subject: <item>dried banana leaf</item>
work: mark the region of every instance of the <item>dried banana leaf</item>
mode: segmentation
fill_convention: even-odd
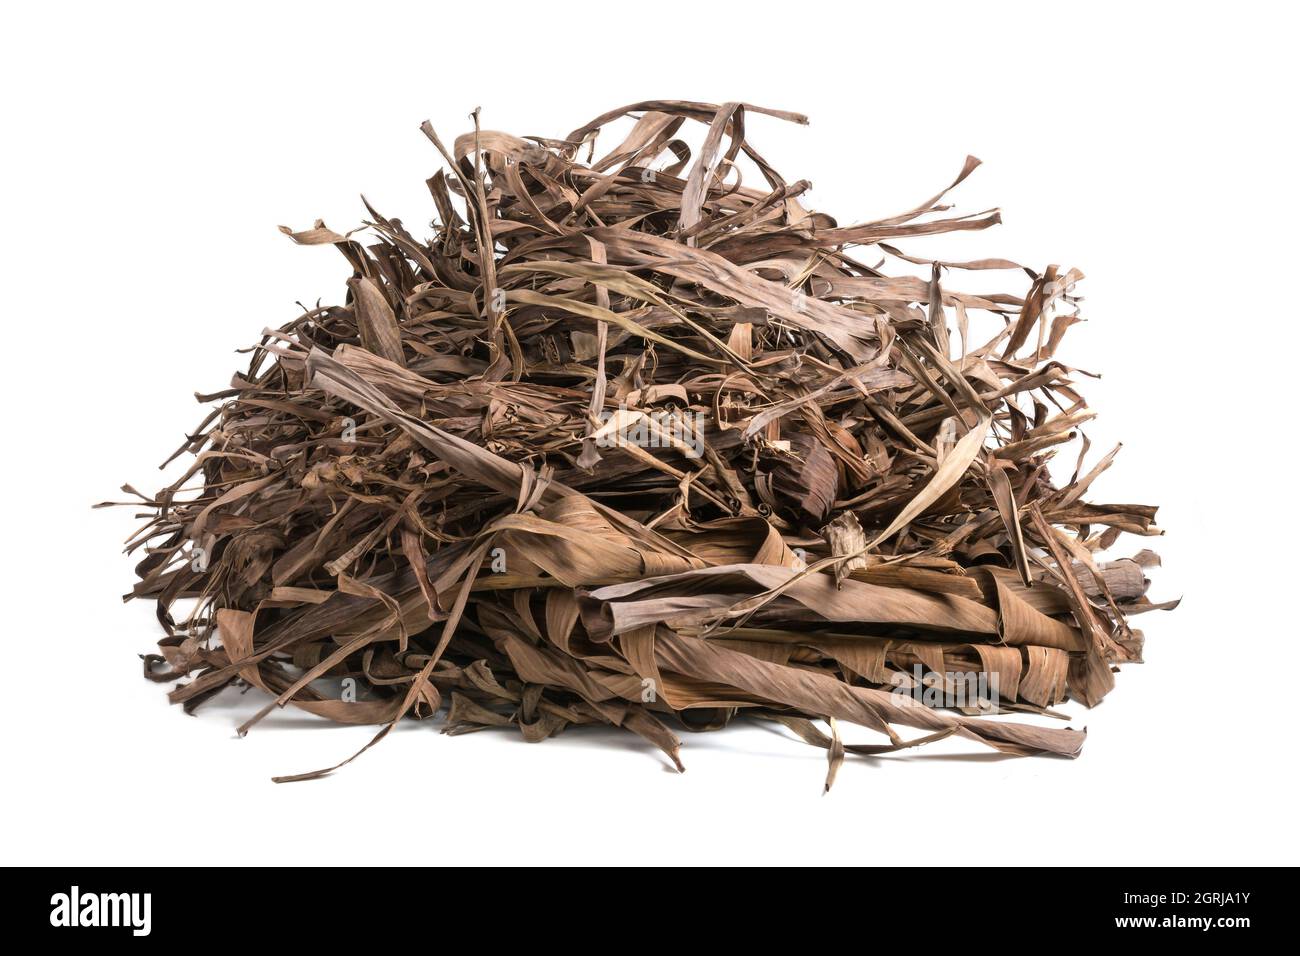
[[[1127,616],[1163,606],[1145,598],[1153,553],[1104,558],[1121,533],[1157,535],[1154,507],[1082,500],[1115,452],[1085,470],[1086,442],[1068,482],[1052,475],[1053,457],[1093,416],[1057,353],[1078,316],[1077,270],[1028,268],[1001,258],[943,262],[900,250],[911,238],[990,228],[1000,214],[951,215],[943,199],[980,165],[969,157],[951,186],[899,216],[847,226],[804,205],[808,181],[785,181],[747,138],[753,114],[804,124],[802,115],[744,105],[651,100],[611,111],[557,139],[472,129],[447,148],[429,124],[421,127],[446,164],[429,179],[434,233],[423,240],[373,209],[360,230],[281,229],[299,245],[334,245],[350,268],[342,304],[314,308],[260,338],[248,366],[208,400],[219,403],[172,458],[195,456],[179,480],[151,497],[125,487],[148,519],[126,548],[143,554],[130,597],[154,599],[165,635],[145,661],[146,677],[175,683],[170,698],[192,710],[227,686],[250,685],[267,695],[241,732],[278,707],[294,706],[332,721],[378,725],[375,743],[403,718],[426,719],[446,708],[446,733],[515,727],[531,743],[583,724],[614,724],[642,737],[682,767],[675,728],[719,730],[738,718],[773,720],[829,754],[828,789],[846,755],[882,754],[956,735],[1010,754],[1078,755],[1084,733],[993,716],[1008,711],[1052,716],[1066,698],[1092,706],[1113,686],[1116,665],[1140,659],[1142,642]],[[993,677],[994,694],[951,702],[959,674]],[[1007,274],[1011,291],[956,292],[962,275]],[[878,733],[880,743],[844,743],[842,722]],[[622,126],[610,150],[596,144]],[[334,767],[276,779],[310,779]]]

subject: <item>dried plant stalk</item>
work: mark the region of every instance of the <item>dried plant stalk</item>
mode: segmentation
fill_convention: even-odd
[[[1112,562],[1095,558],[1123,532],[1154,536],[1155,507],[1082,500],[1115,451],[1085,471],[1086,437],[1072,478],[1058,488],[1047,463],[1091,415],[1056,351],[1077,314],[1076,270],[1033,270],[1002,259],[944,263],[902,253],[900,240],[994,226],[1000,215],[946,216],[942,198],[979,165],[970,157],[949,189],[890,219],[844,227],[799,202],[809,183],[785,181],[745,139],[746,118],[757,112],[804,124],[803,116],[748,106],[653,100],[614,110],[555,140],[473,130],[447,149],[427,123],[422,128],[449,166],[427,181],[438,217],[427,242],[370,208],[367,241],[325,227],[285,232],[301,245],[333,244],[352,267],[345,305],[314,308],[261,339],[245,372],[207,400],[220,403],[176,454],[197,456],[181,480],[144,501],[148,522],[127,547],[146,550],[131,597],[155,598],[166,635],[144,664],[150,680],[177,682],[169,697],[190,710],[232,683],[258,686],[269,700],[240,730],[288,704],[338,722],[380,725],[377,741],[404,717],[427,718],[447,704],[446,733],[512,725],[533,742],[576,724],[613,724],[644,737],[681,766],[673,725],[716,730],[741,715],[775,720],[831,754],[827,788],[845,754],[877,754],[957,734],[1008,753],[1078,755],[1083,732],[989,718],[989,708],[1044,714],[1069,696],[1091,707],[1112,687],[1114,665],[1140,659],[1142,640],[1127,618],[1157,606],[1145,598],[1150,552]],[[997,692],[944,709],[916,704],[916,691],[941,689],[959,672],[995,676]],[[1024,294],[963,294],[948,287],[951,274],[994,270],[1028,277]],[[837,720],[881,733],[881,744],[843,744]],[[597,133],[627,118],[626,136],[597,160]],[[707,127],[697,153],[678,136],[689,122]],[[871,267],[849,253],[871,245],[884,260]],[[994,323],[991,338],[973,341],[975,318]],[[759,186],[740,182],[744,165],[761,174]],[[889,275],[885,262],[929,273]]]

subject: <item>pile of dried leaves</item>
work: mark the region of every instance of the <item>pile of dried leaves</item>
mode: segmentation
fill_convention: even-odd
[[[1054,484],[1047,462],[1092,415],[1055,353],[1077,315],[1074,270],[1035,271],[1001,259],[943,263],[903,253],[899,240],[996,225],[997,211],[945,219],[944,192],[893,218],[845,227],[799,203],[807,181],[786,182],[745,139],[745,120],[756,112],[803,124],[803,116],[736,104],[648,101],[612,111],[555,140],[474,129],[447,150],[428,123],[422,128],[449,165],[427,182],[438,217],[427,241],[371,208],[366,241],[317,225],[289,235],[300,244],[333,244],[352,267],[345,304],[311,309],[262,340],[228,389],[199,399],[219,403],[177,453],[198,456],[179,482],[144,500],[149,522],[127,545],[146,552],[132,596],[154,598],[166,636],[144,670],[190,710],[232,683],[257,686],[270,700],[240,730],[287,703],[334,721],[383,725],[373,744],[404,717],[426,718],[448,704],[447,733],[511,725],[536,742],[576,724],[613,724],[645,737],[680,766],[675,726],[711,731],[740,716],[778,721],[831,754],[829,782],[845,753],[879,754],[957,734],[1007,753],[1078,755],[1084,732],[990,718],[989,710],[1045,713],[1068,696],[1092,707],[1112,688],[1115,665],[1140,658],[1142,639],[1126,618],[1155,606],[1144,597],[1150,553],[1107,563],[1094,557],[1124,532],[1153,536],[1154,506],[1086,503],[1083,496],[1116,452],[1085,467],[1086,438],[1069,482]],[[960,294],[947,281],[964,270],[1004,270],[1028,285],[1023,294]],[[973,673],[996,678],[996,698],[940,696],[944,710],[914,700]],[[844,746],[837,719],[878,731],[879,744]],[[627,135],[597,160],[596,134],[619,120]],[[697,152],[677,137],[690,120],[707,128]],[[974,341],[974,317],[994,323],[992,338]],[[852,257],[852,247],[874,247],[875,266]],[[759,171],[762,185],[743,185],[742,166]],[[885,261],[921,275],[888,275]],[[950,190],[979,165],[969,158]]]

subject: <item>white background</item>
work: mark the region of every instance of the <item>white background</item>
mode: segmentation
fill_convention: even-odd
[[[25,5],[9,10],[3,43],[4,485],[1,856],[10,863],[708,863],[1031,864],[1296,862],[1294,750],[1296,293],[1295,16],[1280,5],[833,5],[805,3],[227,4],[191,12],[176,5]],[[764,728],[685,736],[686,775],[630,735],[572,732],[535,747],[506,732],[444,738],[431,723],[411,723],[331,779],[277,787],[268,778],[334,763],[369,739],[370,728],[337,728],[286,710],[238,740],[233,728],[259,704],[233,693],[189,718],[138,672],[159,634],[150,604],[120,602],[133,578],[120,544],[136,526],[130,509],[90,511],[127,480],[150,492],[165,483],[155,468],[202,417],[192,393],[222,388],[262,329],[294,318],[297,302],[340,302],[348,267],[331,248],[295,248],[275,226],[352,228],[364,217],[358,193],[423,235],[436,156],[416,127],[428,117],[449,142],[479,105],[487,128],[558,137],[608,108],[648,98],[733,99],[810,114],[810,128],[753,115],[748,136],[787,177],[813,180],[809,204],[847,223],[905,211],[949,182],[969,151],[986,163],[953,197],[960,213],[1001,205],[1007,224],[988,232],[912,242],[909,251],[1078,266],[1088,322],[1067,335],[1062,359],[1106,376],[1082,385],[1100,419],[1088,429],[1098,453],[1121,439],[1126,447],[1092,497],[1161,504],[1159,550],[1154,597],[1185,596],[1179,611],[1144,617],[1148,663],[1128,668],[1099,709],[1068,708],[1090,737],[1080,760],[1002,759],[961,743],[873,761],[849,758],[831,795],[821,797],[824,753]]]

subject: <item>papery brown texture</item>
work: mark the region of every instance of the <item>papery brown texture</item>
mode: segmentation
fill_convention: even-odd
[[[1158,535],[1150,505],[1086,503],[1084,496],[1116,452],[1088,466],[1086,437],[1068,482],[1049,474],[1049,460],[1092,416],[1057,350],[1077,315],[1077,271],[990,259],[944,263],[901,251],[907,239],[994,226],[1000,214],[952,215],[943,198],[980,164],[969,157],[951,186],[900,216],[846,227],[802,204],[809,183],[782,179],[745,137],[754,113],[803,124],[802,115],[741,105],[652,100],[612,111],[554,140],[473,129],[447,148],[427,123],[422,128],[447,164],[428,181],[436,218],[428,240],[370,208],[365,230],[281,229],[299,244],[335,246],[352,270],[343,304],[314,308],[260,339],[247,369],[207,400],[218,404],[174,456],[196,456],[179,481],[144,501],[148,522],[127,547],[145,553],[131,597],[155,598],[166,635],[145,662],[146,677],[176,682],[170,698],[191,710],[230,684],[255,686],[266,696],[240,731],[287,704],[335,721],[380,725],[374,744],[401,720],[446,712],[445,733],[509,726],[537,742],[577,724],[612,724],[644,737],[681,767],[677,729],[718,730],[739,717],[773,720],[829,753],[828,789],[845,755],[880,754],[955,735],[1010,754],[1078,755],[1084,732],[990,716],[1011,711],[1052,717],[1067,697],[1093,707],[1113,686],[1116,665],[1141,659],[1142,638],[1127,619],[1156,605],[1144,597],[1153,553],[1102,559],[1121,532]],[[965,273],[1007,273],[1010,293],[955,292]],[[956,674],[996,676],[996,694],[954,699]],[[879,743],[844,743],[843,722],[876,732]],[[610,123],[624,126],[623,138],[601,153],[596,137]],[[679,137],[701,123],[698,153]]]

